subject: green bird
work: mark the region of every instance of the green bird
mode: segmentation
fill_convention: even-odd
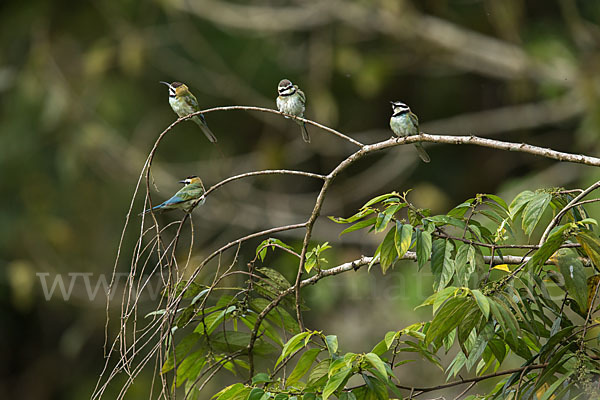
[[[195,96],[191,93],[186,85],[180,82],[175,82],[171,83],[160,81],[160,83],[167,85],[169,88],[169,103],[174,112],[180,117],[184,117],[200,110],[198,102]],[[209,128],[202,113],[191,118],[200,128],[211,143],[217,143],[217,138]]]
[[[288,114],[300,117],[304,117],[306,97],[303,91],[299,89],[297,85],[293,85],[292,82],[287,79],[282,79],[278,85],[278,95],[276,102],[279,111]],[[296,120],[295,121],[299,126],[300,124],[303,139],[305,142],[310,143],[310,138],[304,121]]]
[[[398,101],[392,101],[393,114],[390,120],[390,126],[395,135],[401,137],[406,136],[419,135],[418,118],[410,109],[409,106],[402,102]],[[414,145],[421,160],[428,164],[431,160],[429,156],[420,142],[415,142]]]
[[[148,213],[152,210],[162,212],[177,209],[183,210],[184,212],[189,213],[196,204],[202,205],[205,200],[203,197],[205,189],[200,178],[196,176],[189,176],[189,177],[178,182],[185,185],[169,199],[162,203],[152,208],[145,211],[140,215]]]

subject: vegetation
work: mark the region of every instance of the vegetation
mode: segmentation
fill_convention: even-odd
[[[469,398],[597,398],[598,253],[596,184],[598,175],[600,4],[587,1],[478,1],[340,0],[239,2],[230,0],[77,3],[34,1],[2,3],[0,39],[0,178],[4,194],[0,211],[0,336],[0,398],[73,399],[87,398],[260,398]],[[184,81],[195,95],[219,143],[212,146],[191,121],[178,120],[168,104],[167,88],[158,81]],[[187,217],[181,211],[138,217],[147,206],[158,204],[180,189],[176,181],[197,174],[207,187],[206,202]],[[297,125],[274,110],[277,84],[284,77],[299,85],[306,94],[311,144],[303,143]],[[390,139],[390,100],[404,101],[418,115],[423,135]],[[421,140],[433,161],[421,163],[412,146]]]
[[[274,399],[366,399],[413,398],[424,393],[467,385],[458,397],[465,395],[479,382],[503,376],[486,394],[472,395],[467,398],[573,398],[581,396],[597,397],[600,393],[594,377],[600,363],[600,351],[597,345],[596,299],[600,288],[600,242],[593,230],[598,221],[589,217],[584,205],[599,201],[584,198],[600,187],[600,180],[584,190],[559,188],[520,192],[509,204],[497,195],[481,193],[460,203],[445,214],[435,215],[408,200],[408,192],[383,194],[369,200],[352,217],[329,217],[334,222],[345,226],[340,235],[364,229],[384,237],[372,257],[362,257],[331,268],[328,258],[329,243],[311,243],[312,232],[329,189],[336,177],[370,152],[395,151],[394,147],[426,137],[435,142],[436,136],[423,134],[366,145],[328,128],[329,132],[359,147],[325,176],[302,171],[266,170],[234,176],[206,190],[206,197],[226,183],[258,175],[297,175],[324,181],[313,208],[305,222],[258,231],[228,243],[198,263],[191,261],[194,245],[193,222],[190,218],[191,239],[185,263],[175,257],[183,228],[190,214],[186,214],[178,223],[161,226],[153,213],[147,228],[144,219],[129,279],[132,284],[123,299],[120,331],[109,352],[118,354],[117,365],[105,382],[110,383],[115,372],[131,370],[132,379],[123,386],[124,394],[139,371],[155,358],[162,366],[158,373],[164,396],[175,395],[181,385],[185,398],[205,398],[204,388],[222,370],[229,370],[239,381],[220,390],[214,397],[219,400]],[[340,352],[337,334],[305,326],[302,315],[307,309],[302,289],[327,278],[379,264],[384,275],[401,259],[414,260],[420,270],[428,264],[433,278],[433,292],[420,306],[432,306],[433,317],[387,333],[367,352]],[[436,367],[450,380],[463,372],[473,372],[475,377],[422,388],[398,378],[415,360],[401,357],[410,352]],[[136,291],[147,283],[147,267],[162,275],[165,286],[159,308],[147,315],[147,323],[138,319]],[[600,166],[600,159],[470,136],[466,138],[472,142]],[[305,229],[303,243],[294,246],[272,236],[257,246],[255,256],[244,269],[238,259],[239,250],[251,239],[295,229]],[[277,262],[269,261],[273,253],[286,252],[298,259],[296,279],[291,281],[281,274]],[[187,116],[163,131],[146,163],[146,203],[151,203],[149,182],[152,160],[163,136]],[[527,243],[549,209],[553,217],[545,225],[538,244]],[[520,359],[520,368],[502,368],[505,359]],[[445,366],[438,353],[454,353],[452,360]],[[95,395],[101,398],[105,385]]]

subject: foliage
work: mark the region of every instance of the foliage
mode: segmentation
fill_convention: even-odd
[[[151,368],[132,368],[157,342],[163,346],[161,364],[165,362],[167,346],[176,346],[199,324],[197,310],[214,308],[220,295],[246,289],[248,275],[258,283],[249,301],[254,310],[264,310],[268,304],[254,304],[289,292],[261,324],[272,323],[273,313],[286,322],[285,335],[275,326],[258,334],[277,349],[270,360],[257,360],[262,372],[293,333],[296,277],[289,267],[301,264],[293,254],[273,245],[252,271],[244,269],[261,240],[268,237],[288,242],[294,253],[302,249],[295,237],[278,232],[268,233],[243,246],[231,245],[238,262],[231,272],[225,255],[217,251],[210,266],[204,263],[213,250],[249,232],[270,229],[275,221],[294,221],[316,193],[314,183],[267,178],[229,187],[226,195],[211,197],[203,210],[194,212],[193,252],[179,248],[167,256],[156,238],[138,242],[138,229],[121,232],[124,215],[135,182],[159,130],[174,120],[161,79],[186,81],[203,107],[227,104],[247,104],[273,107],[276,82],[284,76],[301,85],[308,97],[307,116],[370,143],[387,137],[388,100],[405,100],[419,116],[424,132],[482,136],[547,145],[568,151],[596,153],[600,124],[597,57],[600,2],[580,1],[527,2],[523,0],[431,2],[390,0],[347,2],[341,7],[334,1],[264,1],[259,5],[230,0],[203,2],[81,2],[70,4],[33,0],[27,3],[3,2],[1,97],[0,174],[4,193],[0,227],[2,315],[6,377],[20,385],[1,385],[0,398],[30,398],[34,389],[54,398],[79,397],[102,370],[105,353],[99,348],[105,333],[121,335],[114,321],[132,323],[115,345],[122,374],[150,392],[157,390]],[[538,185],[580,187],[598,179],[597,168],[579,168],[516,152],[494,152],[475,146],[441,145],[431,146],[433,165],[414,168],[411,146],[396,147],[363,160],[361,166],[340,177],[326,199],[332,214],[348,216],[374,194],[411,188],[417,207],[430,207],[439,215],[478,191],[498,192],[508,201],[514,192],[529,188],[543,207],[549,196],[534,192]],[[325,174],[349,149],[316,129],[312,145],[302,147],[295,124],[278,116],[233,111],[206,114],[223,154],[198,137],[194,123],[183,123],[168,134],[153,165],[150,188],[155,202],[177,189],[176,180],[197,173],[209,184],[241,170],[299,167]],[[383,249],[387,283],[400,276],[402,264],[390,258],[410,245],[403,258],[417,259],[413,270],[428,274],[435,233],[416,221],[417,213],[404,207],[400,226],[393,220],[377,235],[344,237],[344,247],[320,228],[306,244],[303,267],[312,266],[310,277],[324,276],[344,260],[352,260],[355,269],[368,265],[372,258],[353,260],[359,253],[371,256],[394,225],[394,240]],[[582,287],[580,278],[563,282],[562,275],[583,270],[592,289],[596,281],[587,259],[598,266],[596,235],[582,230],[576,235],[577,253],[556,254],[556,271],[540,263],[563,240],[559,234],[547,240],[543,251],[494,248],[494,253],[536,256],[527,268],[542,268],[550,296]],[[439,287],[456,268],[448,286],[473,288],[482,271],[469,270],[491,254],[491,249],[451,239],[435,245]],[[497,236],[494,243],[537,243],[552,210],[565,205],[549,203],[544,214],[524,206],[516,217],[498,225],[479,220]],[[127,298],[141,301],[140,313],[114,300],[105,312],[101,277],[110,282],[115,246],[123,240],[116,271],[132,274],[126,285],[140,290]],[[201,375],[197,388],[218,368],[213,358],[204,363],[206,346],[199,340],[191,353],[198,352],[180,367],[180,357],[173,357],[173,368],[161,376],[168,382]],[[75,273],[73,296],[65,301],[57,290],[50,302],[43,296],[37,271],[64,278]],[[244,326],[225,307],[216,311],[213,329],[254,326],[260,313],[248,313]],[[148,300],[146,289],[157,282],[165,285],[163,300]],[[491,282],[519,267],[506,263],[492,266]],[[313,311],[308,327],[322,330],[330,316]],[[66,367],[52,370],[52,380],[39,375],[40,361]],[[120,274],[110,292],[111,299],[120,299],[125,276]],[[564,307],[572,318],[571,303],[583,304],[582,291],[568,297]],[[262,267],[281,272],[291,286],[263,273]],[[161,340],[149,340],[135,323],[146,324]],[[159,220],[168,244],[169,232],[170,215]],[[318,255],[312,251],[328,241],[333,248]],[[376,312],[364,316],[364,327],[375,324]],[[221,364],[237,371],[241,383],[240,366],[222,359]],[[369,283],[379,279],[378,265],[373,263]],[[439,371],[434,368],[419,375],[424,382]],[[213,386],[233,378],[217,373]],[[184,275],[184,282],[169,281],[176,271]],[[597,219],[597,203],[585,206]],[[531,222],[523,233],[522,215],[526,214]],[[182,294],[183,299],[165,307],[165,302]],[[460,228],[442,227],[460,238]],[[399,305],[396,319],[411,307]],[[212,280],[216,263],[222,280]],[[148,259],[136,258],[148,245]],[[93,282],[84,288],[81,273]],[[184,226],[181,243],[191,237]],[[203,269],[192,279],[189,269]],[[109,388],[104,397],[118,398]],[[99,295],[90,302],[90,289]],[[272,329],[282,335],[278,344]],[[357,221],[371,226],[368,217]],[[575,365],[585,373],[584,362]],[[328,334],[340,332],[328,326]]]
[[[218,400],[351,399],[374,399],[403,398],[411,391],[420,393],[462,384],[461,380],[437,387],[415,388],[398,378],[404,369],[419,359],[438,368],[450,379],[465,373],[473,373],[472,383],[498,376],[503,378],[485,395],[476,398],[495,399],[517,398],[570,399],[579,395],[598,396],[598,391],[592,381],[598,370],[600,356],[595,337],[590,335],[597,323],[591,316],[598,308],[596,300],[600,279],[600,241],[592,230],[596,223],[581,206],[567,206],[574,198],[570,192],[555,188],[518,194],[509,205],[497,195],[481,194],[466,200],[445,214],[435,215],[412,204],[405,193],[394,192],[378,196],[369,201],[350,217],[329,217],[336,224],[347,225],[341,234],[361,229],[383,238],[368,267],[379,265],[383,273],[389,273],[400,259],[412,259],[420,270],[428,264],[434,277],[432,293],[419,307],[432,307],[432,318],[388,333],[366,353],[341,352],[336,335],[308,329],[301,330],[294,314],[295,304],[289,300],[294,292],[292,284],[276,270],[264,267],[253,269],[244,286],[219,295],[214,291],[199,305],[196,298],[203,293],[199,288],[187,296],[195,299],[176,313],[186,321],[177,325],[193,324],[194,329],[169,347],[161,373],[172,377],[173,385],[186,384],[186,392],[195,396],[194,385],[211,369],[223,367],[238,377],[239,382],[226,387],[212,397]],[[535,246],[518,243],[520,231],[529,236],[542,222],[546,209],[565,214],[564,222],[554,227],[546,241]],[[324,251],[332,246],[316,244],[306,256],[305,268],[310,280],[326,273]],[[267,239],[256,248],[257,261],[266,262],[266,248],[276,251],[299,250],[277,239]],[[521,360],[521,368],[503,373],[504,361],[511,356]],[[455,354],[447,365],[440,362],[442,354]],[[255,367],[257,358],[264,358],[264,367]],[[405,353],[415,354],[415,359],[400,358]]]

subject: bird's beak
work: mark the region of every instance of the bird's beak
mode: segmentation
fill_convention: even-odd
[[[158,82],[166,85],[170,88],[171,88],[171,84],[167,82],[161,81]]]
[[[181,180],[178,182],[183,184],[187,183],[187,180]]]
[[[394,105],[396,103],[394,101],[390,101],[390,104]],[[163,81],[163,83],[164,83],[164,82]]]

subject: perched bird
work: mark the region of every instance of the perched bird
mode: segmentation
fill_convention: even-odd
[[[299,117],[304,117],[306,98],[304,92],[299,89],[297,85],[293,85],[288,79],[284,79],[279,82],[278,89],[278,95],[276,102],[279,111],[281,112]],[[304,122],[299,120],[294,120],[301,128],[303,140],[308,143],[310,143],[310,138]]]
[[[192,210],[192,206],[204,195],[205,191],[203,184],[200,178],[196,176],[189,176],[189,177],[179,182],[185,185],[169,199],[162,203],[152,208],[152,210],[161,212],[176,209],[180,209],[187,213],[188,213]],[[203,198],[198,204],[202,205],[205,202]],[[151,210],[146,210],[143,214],[150,212]]]
[[[392,101],[393,114],[390,120],[390,126],[395,135],[400,137],[405,136],[419,135],[418,118],[410,109],[409,106],[402,102],[398,101]],[[424,162],[428,163],[431,161],[429,156],[420,142],[416,142],[414,145],[420,158]]]
[[[184,117],[200,110],[198,102],[195,96],[191,93],[186,85],[180,82],[175,82],[171,83],[160,81],[160,83],[167,85],[169,88],[169,102],[174,112],[180,117]],[[191,118],[200,128],[211,143],[217,143],[217,139],[208,126],[202,113]]]

